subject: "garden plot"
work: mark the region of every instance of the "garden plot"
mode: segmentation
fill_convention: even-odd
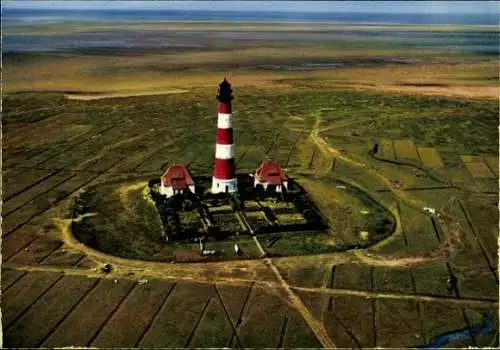
[[[52,170],[36,169],[23,169],[22,173],[17,175],[13,174],[12,175],[7,172],[5,164],[4,163],[3,170],[3,187],[2,185],[3,192],[2,197],[5,204],[9,199],[18,194],[23,193],[29,189],[36,186],[54,173]]]
[[[201,221],[200,215],[195,211],[183,211],[179,213],[179,217],[182,229],[191,231],[195,232],[199,232],[203,230],[203,227]]]
[[[6,237],[2,237],[2,259],[4,262],[16,254],[21,250],[25,248],[35,240],[38,239],[39,235],[33,232],[40,228],[36,225],[30,224],[26,224],[26,225],[18,229]]]
[[[253,290],[253,284],[239,285],[217,284],[215,287],[221,302],[224,306],[224,308],[227,312],[229,318],[234,325],[241,323],[242,316],[245,307],[248,307],[248,300]]]
[[[229,232],[233,233],[235,232],[244,231],[245,229],[241,224],[237,217],[234,213],[223,213],[225,214],[217,213],[213,213],[212,216],[214,224],[220,228],[221,232]]]
[[[394,147],[396,155],[396,160],[401,161],[410,160],[420,165],[420,161],[416,146],[412,140],[394,140]]]
[[[393,161],[396,160],[396,157],[392,140],[390,140],[384,139],[386,140],[381,140],[379,144],[379,149],[377,154],[375,155],[383,159],[389,160]]]
[[[5,338],[5,332],[11,324],[21,316],[23,312],[31,306],[42,295],[54,285],[58,281],[64,276],[60,274],[41,272],[39,273],[27,273],[7,290],[3,293],[2,304],[2,322]]]
[[[230,342],[233,332],[232,326],[225,311],[218,298],[212,298],[209,302],[203,315],[199,320],[199,323],[187,346],[195,348],[203,348],[209,343],[211,347],[218,348],[226,348]]]
[[[49,191],[38,197],[23,207],[23,210],[18,210],[14,212],[5,219],[3,223],[3,234],[4,236],[10,233],[19,226],[26,223],[33,218],[41,214],[54,204],[84,186],[97,177],[96,175],[87,173],[79,173],[60,185],[56,188]]]
[[[321,343],[317,339],[313,332],[309,327],[302,316],[297,313],[293,313],[287,316],[286,328],[282,334],[283,339],[281,345],[284,348],[313,348],[317,349],[321,348]]]
[[[301,135],[294,148],[290,153],[287,166],[285,166],[289,169],[299,169],[303,170],[310,169],[314,160],[315,156],[318,151],[314,145],[310,141],[309,135],[304,133],[305,134]]]
[[[57,266],[65,267],[74,266],[86,256],[82,253],[69,251],[63,246],[55,251],[41,262],[42,265]]]
[[[498,177],[499,173],[499,160],[498,156],[494,155],[496,156],[484,156],[484,160],[486,163],[490,168],[494,174]]]
[[[319,266],[297,267],[293,269],[290,269],[286,267],[282,268],[278,265],[278,269],[279,269],[283,277],[290,285],[294,286],[312,288],[319,288],[322,286],[325,275],[325,266]]]
[[[491,265],[496,266],[498,262],[498,249],[497,245],[499,233],[498,222],[498,196],[489,197],[476,195],[464,198],[463,208],[469,220],[474,232],[477,237],[480,248],[484,250],[487,255]]]
[[[484,178],[495,177],[495,174],[491,172],[491,171],[487,164],[483,161],[483,157],[479,156],[470,156],[462,155],[461,157],[464,164],[467,169],[472,175],[473,177],[478,178]]]
[[[17,270],[7,269],[4,267],[1,271],[1,288],[3,293],[23,276],[27,273],[26,272]]]
[[[62,173],[54,174],[39,183],[35,186],[27,189],[9,200],[6,200],[4,203],[2,212],[4,217],[26,205],[33,200],[56,188],[60,185],[75,175],[67,172]]]
[[[96,280],[84,277],[72,276],[65,276],[54,285],[45,293],[24,313],[9,327],[4,331],[4,346],[16,348],[17,347],[27,347],[31,348],[38,347],[43,340],[44,340],[66,315],[70,311],[77,305],[83,296],[96,285]]]
[[[334,283],[333,284],[334,288],[364,290],[371,291],[373,287],[371,273],[372,275],[372,267],[367,265],[357,264],[345,264],[336,266],[335,272]]]
[[[430,251],[439,247],[440,243],[439,239],[433,225],[430,217],[403,204],[399,204],[402,226],[407,242],[407,252],[412,253],[425,252]]]
[[[145,334],[136,346],[139,347],[161,347],[165,348],[178,347],[185,347],[189,345],[190,339],[211,300],[216,297],[212,285],[188,283],[176,283],[166,301],[162,306]],[[220,325],[213,324],[214,329],[218,329]]]
[[[372,270],[374,286],[374,291],[381,292],[413,293],[414,289],[410,272],[408,268],[376,267]]]
[[[376,338],[375,347],[414,347],[422,344],[424,339],[420,329],[420,319],[417,307],[416,302],[412,300],[401,300],[379,299],[375,301]]]
[[[424,264],[415,266],[410,268],[410,272],[414,278],[415,288],[415,292],[418,294],[424,294],[448,296],[454,296],[453,290],[449,289],[449,284],[447,281],[450,276],[447,266],[444,262],[438,262],[440,263]]]
[[[266,137],[267,136],[272,139],[275,136],[268,133],[263,133],[259,131],[257,136],[252,138],[247,131],[245,139],[249,141],[249,140],[253,140],[253,143],[249,144],[244,143],[243,145],[237,144],[236,147],[236,164],[238,171],[248,172],[253,174],[257,168],[262,162],[266,157],[266,151],[269,144],[272,144],[273,141],[269,141]]]
[[[276,295],[266,292],[259,288],[252,293],[248,302],[249,306],[242,318],[242,322],[239,329],[239,337],[243,345],[251,344],[255,347],[260,348],[278,347],[279,341],[287,313],[291,312],[287,305]]]
[[[28,246],[8,260],[9,263],[30,265],[37,264],[49,256],[64,244],[58,240],[44,236],[40,236],[39,238],[34,241]]]
[[[252,212],[245,212],[245,217],[246,215],[247,220],[254,231],[255,232],[257,233],[262,229],[269,226],[269,223],[265,215],[262,211],[254,211]]]
[[[100,331],[102,326],[106,324],[109,318],[130,292],[134,285],[133,281],[121,280],[116,284],[113,279],[101,279],[98,284],[97,287],[90,291],[57,327],[40,346],[48,348],[73,346],[78,347],[86,347]]]
[[[91,342],[90,346],[101,347],[136,347],[158,310],[170,293],[172,287],[171,283],[160,280],[143,280],[134,286],[110,318],[99,332],[96,338]]]
[[[291,225],[302,225],[307,223],[307,221],[303,216],[301,213],[290,213],[288,214],[279,214],[275,215],[279,224],[284,226]]]
[[[363,348],[374,347],[373,308],[373,301],[363,297],[351,296],[335,296],[330,302],[330,306],[331,310],[340,321],[342,326],[355,341],[355,346]],[[341,345],[336,343],[337,347]]]
[[[424,166],[436,169],[440,169],[444,167],[444,164],[438,152],[435,148],[429,147],[418,147],[418,152],[422,161]]]

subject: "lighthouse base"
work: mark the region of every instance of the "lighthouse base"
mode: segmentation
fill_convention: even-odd
[[[211,192],[215,194],[218,193],[233,193],[237,192],[237,182],[236,178],[223,180],[225,179],[218,179],[214,177],[212,179],[212,185]]]

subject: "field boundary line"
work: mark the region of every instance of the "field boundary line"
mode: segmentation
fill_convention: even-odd
[[[241,162],[248,152],[248,149],[246,149],[238,158],[238,159],[235,164],[235,167],[237,167],[240,162]],[[256,137],[257,136],[253,135],[250,141],[250,143],[251,145],[254,141]]]
[[[25,271],[18,277],[13,281],[12,281],[10,285],[4,288],[2,288],[2,294],[4,294],[13,286],[22,278],[27,275],[28,272]],[[11,269],[7,269],[10,270],[16,271],[18,270]],[[2,287],[4,287],[3,284]]]
[[[265,258],[264,260],[266,264],[271,270],[275,275],[278,280],[279,284],[284,290],[288,297],[290,303],[300,314],[303,318],[309,327],[313,332],[323,347],[328,348],[336,348],[336,346],[329,336],[323,324],[314,318],[309,309],[305,305],[300,297],[295,294],[291,286],[284,280],[279,271],[270,258]]]
[[[483,156],[482,155],[483,161],[483,163],[487,166],[490,171],[494,176],[493,177],[498,179],[498,175],[497,174],[498,170],[496,171],[495,172],[491,166],[490,166],[489,162],[487,162],[485,157]]]
[[[2,160],[4,161],[2,162],[11,163],[9,160],[13,158],[15,158],[19,155],[26,152],[25,148],[24,150],[18,151]],[[41,154],[47,150],[45,148],[41,150],[32,155],[31,155],[24,159],[27,160],[28,160]],[[15,165],[19,163],[15,162],[12,162],[11,166],[12,165]],[[29,153],[29,150],[28,151]]]
[[[2,236],[2,239],[6,238],[6,237],[25,225],[33,219],[47,211],[51,208],[56,204],[64,200],[69,197],[88,184],[101,176],[106,173],[106,171],[112,168],[122,161],[127,156],[120,158],[117,162],[113,164],[105,170],[98,173],[98,175],[92,177],[76,189],[50,204],[48,207],[36,213],[30,217],[25,221],[17,226],[13,229]]]
[[[41,341],[39,341],[35,347],[38,348],[42,347],[42,345],[57,329],[85,298],[91,291],[95,289],[100,282],[101,281],[100,279],[96,279],[93,284],[78,300],[54,326],[49,332],[47,335],[45,335]]]
[[[13,320],[8,324],[7,325],[3,324],[3,332],[4,336],[8,333],[9,329],[20,319],[32,308],[34,304],[35,304],[45,295],[60,281],[66,276],[62,275],[58,278],[47,288],[28,306]]]
[[[125,300],[126,300],[134,289],[139,285],[138,282],[135,282],[128,291],[125,295],[116,306],[113,310],[108,316],[97,330],[96,332],[91,338],[87,344],[87,347],[91,347],[92,344],[96,339],[106,325],[112,318],[116,313]]]
[[[21,248],[6,258],[3,255],[5,254],[2,254],[2,264],[7,262],[7,261],[18,253],[26,248],[32,243],[36,240],[41,238],[41,236],[37,234],[34,235],[36,236],[32,239],[26,244]],[[4,240],[5,236],[0,239]]]
[[[15,208],[6,213],[3,214],[3,218],[7,217],[11,214],[15,212],[25,206],[30,204],[33,201],[37,199],[51,191],[58,187],[62,184],[70,180],[74,177],[78,175],[76,174],[70,174],[66,177],[55,185],[51,187],[47,190],[37,195],[26,202]]]
[[[202,135],[203,131],[207,131],[205,130],[200,130],[189,137],[185,137],[183,140],[187,143],[182,145],[180,149],[179,148],[175,154],[180,155],[182,155],[193,143],[200,135]],[[165,168],[168,164],[172,162],[172,157],[168,157],[171,159],[166,160],[168,161],[163,162],[159,168],[160,171]],[[152,155],[153,157],[156,153],[156,152]]]
[[[430,218],[432,223],[435,234],[439,244],[441,245],[442,241],[440,230],[439,230],[437,221],[435,219],[432,215]]]
[[[75,147],[89,140],[89,138],[85,138],[85,139],[74,144],[70,145],[54,155],[54,156],[50,157],[44,161],[40,162],[35,165],[37,165],[41,164],[53,158],[54,157],[59,155],[70,149]],[[33,158],[47,151],[48,149],[49,148],[45,148],[41,151],[36,153],[37,154],[32,155],[25,159],[25,161],[28,161]],[[90,134],[95,130],[90,130],[86,132],[79,135],[75,137],[82,137],[88,134]],[[112,126],[113,127],[106,128],[98,132],[96,135],[99,135],[104,132],[114,127]],[[14,163],[9,166],[16,165],[19,163]],[[57,144],[54,146],[60,145],[62,144]],[[9,157],[10,158],[13,156]]]
[[[301,138],[304,133],[304,131],[301,131],[298,135],[295,141],[292,145],[288,153],[286,161],[283,163],[283,167],[287,167],[287,166],[289,162],[293,152],[295,149],[297,144]]]
[[[79,259],[73,264],[72,263],[71,267],[75,267],[78,268],[78,266],[77,265],[86,258],[88,257],[83,253],[83,256]],[[55,265],[45,264],[49,266],[53,266]]]
[[[328,304],[327,308],[322,311],[324,312],[331,313],[334,317],[339,323],[346,332],[351,338],[355,342],[359,349],[362,349],[363,347],[357,338],[352,332],[345,324],[340,317],[336,314],[334,306],[334,297],[332,296],[327,300]]]
[[[87,173],[91,174],[100,173],[103,171],[95,170],[87,170],[79,169],[81,170],[71,169],[66,169],[60,168],[62,169],[48,168],[27,167],[23,167],[19,166],[19,167],[8,168],[10,169],[14,169],[37,170],[44,170],[53,171],[60,170],[65,171],[71,173]],[[107,171],[104,173],[109,174],[115,174],[119,175],[126,174],[149,175],[157,174],[158,171]]]
[[[232,328],[232,332],[236,338],[237,343],[240,348],[243,348],[242,344],[237,334],[235,325],[231,319],[228,311],[217,288],[216,284],[215,283],[213,284],[216,295],[219,301],[230,324]]]
[[[420,154],[419,148],[415,142],[413,142],[415,149],[415,151],[417,155],[417,157],[420,163],[420,166],[424,167],[425,166],[426,166]],[[436,151],[437,153],[437,150]]]
[[[195,156],[186,164],[186,168],[192,167],[195,169],[211,169],[215,158],[215,151],[214,146],[216,141],[211,141],[210,143],[213,147],[204,147],[202,143],[200,151],[196,152]],[[233,138],[233,145],[237,145],[236,141],[236,137],[241,135],[243,132],[243,130],[239,130],[237,136]],[[209,155],[208,159],[210,159],[208,162],[208,166],[203,164],[206,164],[207,155]],[[237,166],[237,161],[234,165]],[[212,135],[209,137],[211,138],[214,136]]]
[[[414,188],[416,187],[411,187],[403,189],[403,191],[419,191],[432,190],[451,189],[457,189],[457,187],[455,186],[436,186],[434,187],[420,187]]]
[[[177,284],[178,283],[173,283],[167,292],[166,295],[160,305],[147,325],[137,341],[135,345],[135,348],[139,348],[141,343],[149,330],[150,330],[152,326],[159,316],[159,315],[164,309],[168,299],[172,293]]]
[[[271,150],[274,145],[279,138],[281,134],[280,132],[277,132],[275,136],[268,146],[268,147],[264,153],[264,158],[268,158]]]
[[[401,231],[404,243],[406,253],[408,254],[409,253],[408,246],[408,242],[406,232],[406,230],[403,224],[401,226]],[[397,201],[396,204],[397,211],[400,218],[402,218],[401,213],[401,205],[400,201]]]
[[[427,336],[424,331],[423,321],[423,317],[421,313],[421,304],[417,299],[416,304],[416,308],[418,321],[419,331],[420,333],[423,337],[426,344],[428,340]],[[414,275],[411,267],[408,267],[408,269],[412,285],[412,289],[414,294],[417,294],[417,291],[415,277]],[[439,244],[441,242],[438,236],[438,240]],[[433,220],[432,216],[431,219]]]
[[[39,169],[42,170],[52,171],[52,172],[24,188],[12,194],[11,194],[4,199],[3,200],[3,204],[4,204],[11,199],[16,196],[34,187],[45,180],[57,174],[63,170],[64,169],[54,169],[56,170],[48,169]]]
[[[38,166],[45,163],[58,156],[72,149],[92,140],[91,138],[85,138],[85,139],[77,143],[65,148],[61,151],[53,155],[46,159],[35,164],[35,166]],[[115,127],[120,124],[115,124],[107,128],[105,128],[97,132],[94,136],[99,136],[115,128]],[[62,168],[64,168],[68,167],[77,162],[71,162],[70,164],[64,167]],[[85,133],[81,136],[86,135]],[[90,133],[91,131],[87,132]]]
[[[395,140],[393,139],[391,139],[391,142],[394,155],[394,161],[397,161],[398,159],[398,158],[395,145]]]
[[[191,331],[189,336],[188,337],[185,345],[184,348],[188,348],[192,340],[205,313],[209,305],[213,299],[212,298],[208,298],[200,314]]]
[[[489,307],[493,305],[498,305],[498,299],[493,299],[485,298],[481,299],[471,298],[462,298],[459,296],[456,298],[445,296],[426,294],[413,294],[395,293],[377,292],[362,290],[343,289],[337,288],[330,289],[324,288],[312,288],[293,286],[289,287],[295,290],[319,294],[336,295],[348,295],[366,298],[375,299],[418,300],[428,302],[445,302],[460,305],[464,305],[474,307]]]
[[[61,241],[59,245],[53,250],[48,254],[38,261],[37,260],[37,264],[44,264],[42,263],[46,260],[61,248],[64,246],[64,243]]]
[[[317,150],[317,146],[315,145],[313,149],[313,153],[312,153],[311,157],[307,166],[307,170],[308,169],[310,170],[312,167],[312,165],[314,161],[316,154]]]
[[[478,237],[477,232],[472,222],[468,212],[464,206],[461,200],[458,200],[459,205],[474,236],[477,242],[486,261],[489,268],[498,286],[499,282],[497,274],[495,273],[495,269],[491,262],[489,257],[484,247],[481,237]]]
[[[285,335],[286,329],[287,331],[288,315],[285,313],[284,319],[280,334],[280,339],[279,337],[278,343],[276,348],[279,349],[283,349],[283,343]]]
[[[372,341],[373,343],[373,347],[376,347],[377,341],[377,333],[378,329],[377,324],[377,316],[376,309],[377,311],[376,299],[372,299],[372,321],[373,337]],[[370,288],[372,292],[374,289],[374,267],[370,267]]]
[[[233,333],[229,342],[228,347],[232,347],[233,339],[236,337],[237,340],[240,341],[240,344],[243,345],[240,340],[239,336],[238,335],[238,331],[240,327],[243,322],[243,318],[244,314],[248,311],[248,301],[253,290],[254,284],[256,283],[252,282],[250,285],[245,298],[236,322],[235,329],[234,333]]]
[[[73,178],[76,174],[70,175],[75,171],[72,171],[71,167],[76,165],[80,160],[72,160],[67,164],[59,168],[55,169],[52,175],[45,178],[48,178],[60,172],[64,171],[68,171],[69,173],[68,177],[46,191],[38,195],[31,199],[27,202],[20,206],[12,210],[5,215],[6,216],[16,211],[25,205],[45,194],[51,190],[57,187],[61,184]],[[65,152],[63,151],[57,154],[42,162],[35,165],[36,166],[45,162]],[[92,166],[92,163],[81,170],[77,170],[74,172],[84,171]],[[100,135],[111,129],[112,127],[107,129],[95,135]],[[73,146],[75,147],[91,139],[85,139],[85,140]],[[113,143],[111,142],[104,144],[103,149],[104,149]],[[104,154],[97,159],[101,159],[106,156]],[[27,189],[25,189],[17,194],[24,192]],[[40,169],[43,170],[52,170],[50,169]],[[122,160],[127,158],[125,156]],[[100,171],[95,171],[98,173]],[[108,168],[106,171],[110,169]]]

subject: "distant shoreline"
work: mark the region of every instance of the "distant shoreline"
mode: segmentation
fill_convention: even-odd
[[[327,23],[350,24],[402,24],[427,26],[432,25],[489,25],[494,26],[498,25],[499,17],[497,13],[472,14],[468,13],[437,13],[433,14],[415,13],[387,13],[341,12],[304,12],[256,11],[244,11],[232,10],[228,11],[212,10],[143,10],[137,9],[133,10],[125,9],[114,10],[106,9],[88,9],[84,10],[66,9],[39,9],[35,10],[3,7],[3,21],[8,22],[12,20],[41,21],[57,21],[74,20],[106,22],[130,22],[180,21],[242,23]]]
[[[190,30],[189,27],[218,26],[218,29],[230,29],[236,31],[243,31],[250,30],[258,32],[261,31],[270,31],[274,30],[279,31],[291,30],[308,32],[323,31],[332,31],[349,29],[352,30],[381,30],[396,31],[400,30],[413,31],[441,31],[445,32],[462,31],[481,31],[500,32],[500,27],[497,25],[483,24],[424,24],[364,22],[316,21],[273,21],[225,20],[175,20],[157,20],[153,21],[141,20],[107,20],[103,21],[95,20],[84,21],[80,20],[75,20],[36,22],[27,23],[22,21],[14,23],[8,23],[4,22],[3,27],[5,31],[14,30],[18,28],[35,29],[46,27],[51,27],[84,26],[88,28],[92,26],[99,27],[114,27],[122,25],[127,25],[147,27],[161,26],[167,24],[173,24],[179,27],[168,29],[177,29]],[[259,27],[245,28],[245,26],[255,26]]]

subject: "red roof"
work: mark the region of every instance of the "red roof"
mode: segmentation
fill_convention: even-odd
[[[281,185],[285,181],[287,181],[287,177],[285,173],[280,165],[278,161],[268,159],[263,162],[256,171],[255,176],[260,182],[266,182],[272,185]]]
[[[162,177],[162,181],[163,185],[169,187],[173,187],[173,189],[186,189],[187,187],[195,184],[190,174],[183,164],[174,164],[170,167],[169,167]]]

